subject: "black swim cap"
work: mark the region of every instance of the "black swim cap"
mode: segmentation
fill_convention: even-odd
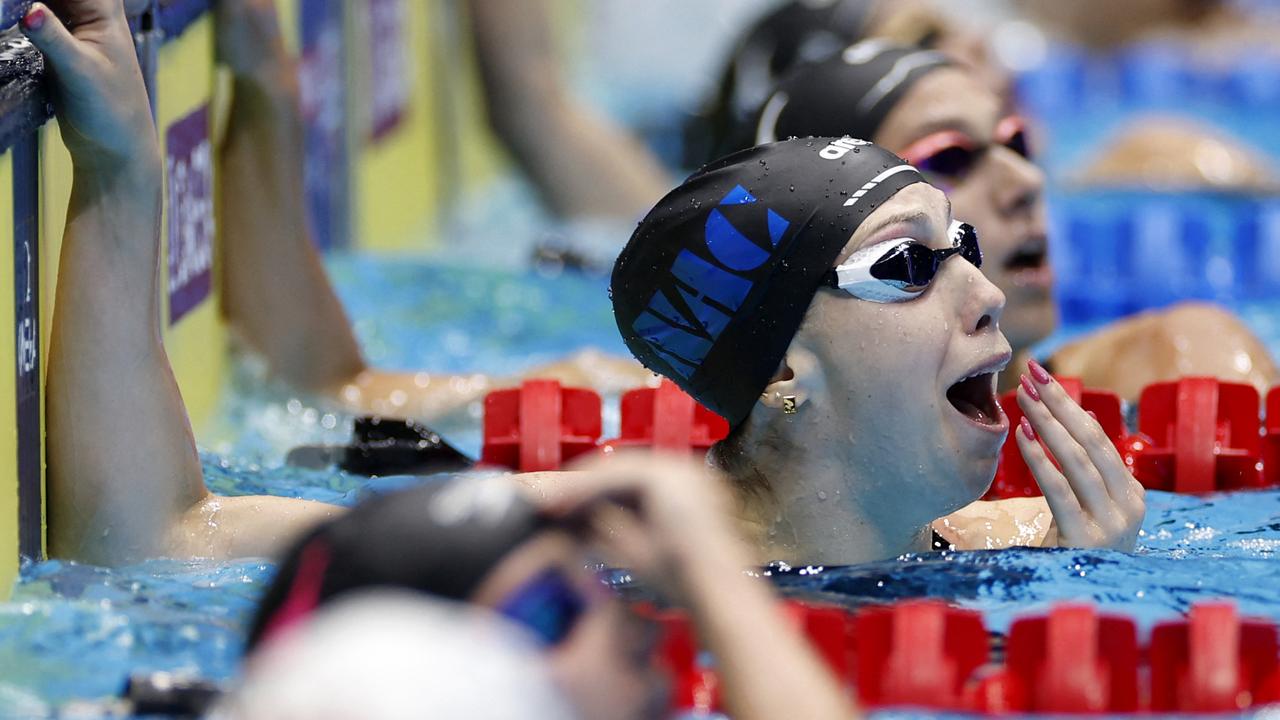
[[[742,36],[727,61],[714,94],[686,133],[686,163],[695,166],[752,144],[750,132],[743,134],[744,129],[753,122],[759,108],[769,95],[778,80],[798,63],[822,60],[835,54],[863,36],[868,17],[877,0],[791,0],[759,17]]]
[[[274,632],[347,591],[387,586],[413,590],[448,599],[466,600],[505,556],[549,525],[533,505],[523,497],[507,477],[462,477],[377,497],[358,505],[351,512],[325,523],[296,543],[280,564],[278,573],[261,601],[247,641],[249,649]]]
[[[642,221],[615,264],[610,288],[618,327],[629,349],[646,367],[665,376],[735,426],[745,419],[779,366],[824,276],[861,222],[899,189],[925,179],[897,156],[864,140],[812,138],[779,142],[742,151],[704,167],[663,198]]]
[[[915,82],[934,70],[953,65],[947,57],[935,51],[897,45],[878,40],[868,40],[849,47],[842,52],[822,62],[799,66],[783,80],[762,107],[755,123],[755,143],[773,142],[781,138],[795,137],[848,135],[865,138],[873,138],[886,117]]]

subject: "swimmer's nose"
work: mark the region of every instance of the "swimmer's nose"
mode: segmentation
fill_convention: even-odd
[[[961,302],[961,326],[967,334],[972,335],[987,332],[998,332],[999,323],[1006,301],[1004,293],[996,286],[977,268],[967,263],[956,263],[963,268],[966,277],[960,278],[964,290],[964,298]]]
[[[1035,211],[1040,204],[1045,182],[1043,171],[1027,159],[1005,147],[996,147],[992,149],[991,160],[995,167],[996,181],[993,186],[993,191],[996,195],[996,202],[1002,213],[1007,216]]]

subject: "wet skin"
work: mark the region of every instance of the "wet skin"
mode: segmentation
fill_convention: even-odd
[[[890,150],[907,155],[950,134],[974,146],[989,146],[963,177],[930,177],[930,181],[946,189],[956,217],[977,227],[985,258],[983,272],[1009,299],[1000,323],[1020,366],[1029,356],[1030,347],[1053,333],[1058,321],[1053,295],[1052,257],[1047,250],[1043,172],[1031,160],[1000,144],[1002,124],[1011,118],[1000,98],[974,73],[960,68],[944,68],[919,79],[887,117],[875,140]],[[1223,309],[1203,304],[1184,304],[1118,321],[1062,349],[1051,359],[1056,373],[1082,378],[1088,386],[1110,389],[1133,401],[1145,385],[1190,374],[1209,375],[1229,381],[1250,383],[1261,390],[1280,382],[1280,370],[1262,343],[1238,318]],[[1016,388],[1018,376],[1007,372],[1000,377],[1001,392]],[[1214,343],[1203,342],[1205,328],[1211,326]],[[1133,362],[1116,363],[1117,352],[1133,358]],[[1034,154],[1034,135],[1029,145]]]
[[[984,255],[983,273],[1005,293],[1009,303],[1001,319],[1001,327],[1014,349],[1021,349],[1050,334],[1057,321],[1052,295],[1052,277],[1046,257],[1038,264],[1012,264],[1021,251],[1043,247],[1046,239],[1045,205],[1043,197],[1044,177],[1039,168],[1009,148],[993,145],[963,179],[929,177],[947,191],[956,217],[977,227]],[[955,68],[944,68],[920,78],[888,116],[874,141],[897,153],[939,133],[956,133],[972,144],[981,145],[991,142],[1003,117],[1000,100],[969,72]]]

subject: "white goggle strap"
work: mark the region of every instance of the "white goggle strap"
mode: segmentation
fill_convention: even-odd
[[[912,238],[897,238],[882,242],[856,252],[835,269],[837,287],[860,299],[883,303],[901,302],[919,297],[924,291],[908,291],[873,276],[870,271],[872,266],[886,254],[905,242],[912,242]]]

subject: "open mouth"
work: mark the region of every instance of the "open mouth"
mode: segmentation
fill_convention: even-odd
[[[1047,243],[1044,237],[1036,237],[1025,243],[1007,259],[1004,264],[1006,269],[1013,271],[1039,269],[1047,263]]]
[[[953,407],[966,417],[978,424],[986,426],[996,426],[1002,423],[1002,414],[995,393],[995,372],[983,372],[965,378],[955,383],[947,390],[946,397]]]

